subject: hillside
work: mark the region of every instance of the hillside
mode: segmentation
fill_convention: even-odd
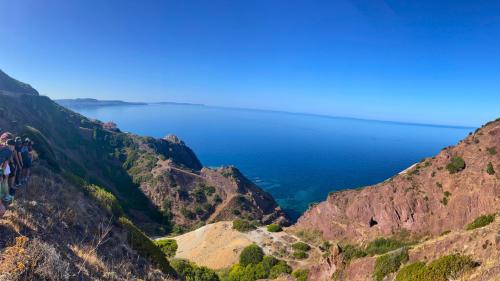
[[[209,169],[204,168],[193,152],[181,141],[174,136],[158,139],[127,134],[115,128],[110,128],[98,120],[91,120],[59,105],[48,98],[40,95],[28,85],[11,78],[2,72],[0,88],[0,129],[24,137],[30,137],[34,142],[34,150],[38,156],[32,182],[25,190],[19,191],[0,224],[2,234],[0,240],[0,266],[12,275],[0,275],[6,280],[26,280],[26,275],[47,278],[42,271],[50,270],[35,267],[37,262],[62,263],[63,280],[77,278],[82,280],[99,279],[127,280],[137,278],[152,280],[162,280],[168,276],[176,277],[164,256],[142,231],[149,235],[165,235],[173,230],[180,232],[201,226],[206,222],[243,217],[266,222],[278,220],[284,223],[288,221],[272,197],[253,184],[234,168]],[[60,260],[49,260],[41,258],[49,252],[36,252],[41,260],[25,260],[26,266],[25,271],[15,268],[20,257],[15,251],[27,251],[33,247],[54,253]],[[113,278],[103,277],[109,273]],[[27,266],[33,262],[34,268]]]
[[[359,189],[336,192],[329,195],[327,200],[312,207],[301,216],[293,228],[294,232],[306,232],[321,239],[328,240],[344,245],[357,245],[362,248],[379,237],[416,243],[430,238],[435,239],[443,233],[461,231],[447,242],[451,244],[445,247],[431,240],[424,243],[430,244],[424,253],[416,254],[423,246],[410,250],[410,261],[414,254],[426,260],[433,256],[442,256],[456,248],[457,252],[468,254],[481,263],[495,268],[493,273],[477,276],[473,280],[493,280],[490,276],[500,276],[500,263],[494,257],[500,256],[500,240],[495,237],[492,247],[488,246],[492,238],[477,237],[474,233],[463,231],[464,227],[481,215],[494,214],[500,212],[500,153],[500,121],[498,118],[472,133],[457,145],[445,148],[435,157],[427,158],[390,179],[379,184]],[[347,266],[338,260],[342,255],[342,247],[316,268],[315,280],[327,280],[332,274]],[[367,264],[353,264],[345,269],[353,272],[338,280],[371,280],[375,258],[365,258]],[[490,233],[484,236],[495,236],[498,229],[498,223],[490,227]],[[358,276],[359,272],[365,272],[364,277]],[[457,241],[457,236],[464,237]]]

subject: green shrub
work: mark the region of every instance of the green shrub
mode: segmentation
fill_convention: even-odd
[[[406,245],[407,244],[403,242],[392,238],[378,238],[368,244],[366,248],[366,252],[370,255],[378,255],[386,253],[390,251],[392,251],[402,247]]]
[[[264,256],[262,263],[265,269],[269,272],[273,266],[275,266],[279,261],[279,260],[272,256]]]
[[[465,166],[465,161],[460,157],[456,156],[451,159],[451,161],[446,167],[450,174],[453,174],[458,172],[464,169],[466,165]]]
[[[299,251],[294,251],[293,254],[292,254],[295,259],[299,259],[300,260],[305,259],[309,256],[308,255],[306,252],[298,250]]]
[[[163,239],[159,240],[156,240],[155,243],[164,253],[167,257],[171,258],[174,257],[178,248],[178,244],[177,244],[176,240],[172,239]]]
[[[210,197],[211,196],[216,192],[216,190],[214,186],[207,186],[206,185],[205,190],[206,195]]]
[[[184,208],[181,208],[181,214],[186,218],[192,220],[196,219],[196,214],[190,210],[186,208],[182,207]]]
[[[220,280],[216,272],[206,267],[200,267],[195,264],[185,260],[178,259],[174,259],[171,263],[173,268],[175,269],[179,276],[183,277],[183,280],[190,281],[218,281]]]
[[[451,192],[447,191],[446,191],[443,193],[445,197],[448,197],[452,195]]]
[[[241,219],[237,219],[233,221],[233,226],[231,227],[235,230],[242,232],[247,232],[256,229],[256,226],[249,221],[247,220]]]
[[[494,175],[495,173],[494,167],[493,166],[491,162],[490,161],[487,165],[486,172],[490,175]]]
[[[387,254],[380,256],[376,259],[375,264],[373,275],[375,281],[383,281],[384,277],[391,273],[398,271],[400,265],[408,260],[408,248],[404,248],[394,253]]]
[[[292,272],[292,268],[285,262],[283,261],[279,261],[276,265],[272,267],[269,275],[268,278],[273,279],[277,278],[278,277],[282,274],[285,273],[289,274]]]
[[[259,263],[263,260],[264,254],[263,250],[258,246],[255,243],[244,248],[240,255],[240,263],[242,266],[246,266],[249,264],[255,264]]]
[[[414,263],[413,263],[403,267],[398,273],[395,279],[395,281],[422,281],[427,280],[429,279],[424,279],[428,274],[428,270],[426,267],[425,263],[421,262],[416,262]]]
[[[400,269],[394,281],[441,281],[456,280],[466,271],[476,266],[476,263],[468,257],[455,254],[447,255],[433,261],[428,265],[426,265],[422,262],[415,262]]]
[[[497,152],[495,147],[491,147],[486,149],[487,150],[489,154],[494,155],[497,153]]]
[[[107,191],[102,188],[95,185],[86,185],[84,188],[88,193],[99,205],[107,210],[111,214],[118,218],[124,215],[123,210],[119,202],[115,196],[111,193]]]
[[[443,198],[440,202],[444,205],[446,206],[448,203],[448,198],[447,197],[443,197]]]
[[[366,251],[360,248],[353,245],[348,244],[340,246],[343,262],[347,264],[348,263],[352,260],[355,259],[367,256],[368,254]]]
[[[440,258],[431,262],[428,267],[430,274],[431,280],[436,281],[446,281],[451,279],[455,279],[464,272],[476,266],[476,263],[469,257],[456,254],[452,254]]]
[[[298,281],[307,281],[308,276],[309,274],[309,270],[305,269],[298,269],[292,272],[292,276]]]
[[[160,248],[139,229],[130,221],[124,217],[120,217],[119,222],[124,229],[126,230],[127,234],[127,238],[128,242],[133,249],[140,255],[159,267],[164,273],[171,276],[175,276],[175,272],[169,263],[165,255]]]
[[[495,218],[495,215],[493,214],[489,214],[491,215],[483,215],[477,218],[466,226],[466,230],[472,230],[478,228],[483,227],[493,222]]]
[[[297,242],[293,244],[292,243],[292,248],[295,250],[307,252],[308,251],[311,249],[310,245],[307,244],[303,242]]]
[[[278,277],[281,273],[291,273],[292,269],[283,261],[280,261],[273,257],[269,256],[265,256],[261,262],[254,264],[249,264],[245,266],[238,264],[233,266],[224,280],[231,281],[254,281],[260,279],[274,278]]]
[[[277,224],[271,224],[267,226],[267,230],[270,232],[281,232],[282,230],[281,226]]]

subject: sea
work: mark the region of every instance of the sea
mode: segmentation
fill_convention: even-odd
[[[115,122],[122,131],[161,138],[169,134],[174,134],[183,140],[196,154],[204,165],[210,167],[233,165],[256,184],[271,194],[285,211],[294,219],[306,210],[311,203],[325,200],[329,192],[371,185],[385,180],[424,158],[437,154],[442,148],[455,144],[475,128],[402,123],[258,110],[214,107],[210,106],[178,104],[151,104],[149,105],[90,107],[78,107],[72,109],[90,118]]]

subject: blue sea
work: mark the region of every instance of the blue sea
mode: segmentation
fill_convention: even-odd
[[[175,134],[183,140],[192,148],[205,166],[233,165],[239,168],[245,175],[262,188],[271,193],[281,206],[294,218],[301,214],[310,203],[324,200],[330,191],[364,186],[381,182],[426,157],[435,155],[444,147],[455,144],[474,129],[451,127],[410,124],[352,119],[256,110],[234,109],[192,105],[154,104],[143,106],[114,106],[108,107],[74,108],[74,110],[88,117],[117,123],[121,130],[156,137],[162,137],[168,134]]]

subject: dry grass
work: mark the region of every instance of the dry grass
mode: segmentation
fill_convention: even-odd
[[[57,175],[42,167],[36,167],[31,182],[26,188],[19,190],[16,199],[0,222],[0,281],[15,280],[150,280],[168,280],[164,274],[157,270],[130,248],[126,241],[126,236],[122,229],[113,223],[110,214],[90,198],[84,195],[78,187],[73,186]]]

